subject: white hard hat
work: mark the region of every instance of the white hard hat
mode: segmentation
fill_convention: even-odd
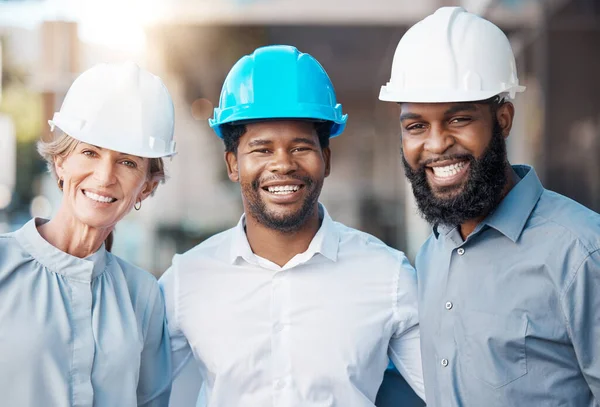
[[[459,7],[443,7],[410,28],[400,40],[394,56],[390,81],[381,88],[379,99],[384,101],[424,103],[480,101],[503,93],[513,99],[516,93],[525,91],[525,87],[519,85],[514,55],[506,35],[494,24]]]
[[[138,156],[151,158],[171,156],[175,154],[175,144],[173,140],[174,124],[174,109],[171,96],[160,78],[142,69],[134,63],[128,62],[121,64],[99,64],[81,74],[73,83],[67,93],[61,108],[49,122],[52,130],[56,127],[79,141],[120,152]]]

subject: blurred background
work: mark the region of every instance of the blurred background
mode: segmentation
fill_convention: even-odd
[[[323,189],[322,201],[335,219],[375,235],[390,245],[405,251],[412,259],[430,230],[418,217],[400,165],[398,107],[378,100],[379,87],[388,81],[395,47],[406,29],[442,5],[460,5],[497,23],[508,35],[516,55],[520,79],[528,88],[516,101],[516,123],[508,142],[511,162],[533,164],[547,188],[558,191],[595,210],[600,210],[600,79],[600,0],[290,0],[0,0],[1,88],[0,111],[0,232],[17,229],[33,215],[51,217],[62,197],[35,150],[35,142],[49,131],[47,121],[60,106],[66,91],[77,74],[99,62],[132,60],[163,78],[174,99],[176,110],[176,138],[179,154],[167,164],[170,178],[144,206],[124,219],[116,228],[115,253],[159,276],[167,268],[174,253],[184,251],[211,235],[234,225],[242,212],[238,186],[228,180],[223,162],[223,145],[206,124],[225,76],[236,60],[260,46],[270,44],[292,44],[318,58],[329,74],[349,118],[346,133],[332,141],[333,170]]]
[[[400,135],[397,105],[378,101],[379,87],[388,81],[395,47],[406,29],[441,6],[460,5],[495,22],[507,33],[516,55],[520,80],[528,89],[516,101],[516,122],[509,140],[510,162],[533,164],[546,187],[566,195],[599,212],[600,201],[600,0],[110,0],[0,0],[0,232],[15,230],[33,216],[51,217],[62,197],[35,150],[35,142],[49,131],[47,120],[59,109],[66,91],[77,74],[99,62],[132,60],[163,78],[175,101],[177,156],[166,164],[170,178],[138,212],[133,212],[117,226],[113,252],[159,276],[168,267],[174,252],[183,252],[209,236],[234,225],[242,212],[239,187],[228,180],[223,161],[223,145],[206,124],[226,74],[237,59],[262,45],[287,43],[315,56],[329,73],[349,119],[346,133],[332,141],[333,169],[321,197],[334,219],[363,230],[406,252],[411,260],[430,230],[419,218],[400,164]]]

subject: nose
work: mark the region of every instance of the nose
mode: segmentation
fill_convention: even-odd
[[[102,187],[109,186],[116,183],[116,170],[115,166],[117,165],[113,160],[107,159],[98,160],[94,173],[93,177]]]
[[[271,161],[269,165],[269,170],[274,173],[281,174],[288,174],[292,173],[297,170],[298,166],[296,161],[293,156],[291,152],[286,150],[280,149],[281,150],[276,150],[272,157]]]
[[[455,141],[454,137],[446,129],[441,126],[432,126],[429,132],[428,136],[425,141],[425,150],[433,154],[440,155],[447,151],[450,147],[454,145]]]

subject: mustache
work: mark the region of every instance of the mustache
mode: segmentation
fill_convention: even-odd
[[[314,182],[310,177],[292,174],[284,177],[280,176],[272,176],[253,180],[251,184],[253,189],[254,190],[258,190],[261,184],[268,182],[283,182],[291,180],[301,181],[309,188]]]

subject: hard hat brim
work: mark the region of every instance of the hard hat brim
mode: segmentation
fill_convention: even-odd
[[[77,127],[70,126],[68,122],[62,123],[58,120],[48,120],[51,130],[58,129],[60,130],[70,137],[75,139],[81,142],[96,146],[97,147],[135,156],[145,158],[166,158],[175,156],[177,153],[175,150],[175,142],[171,141],[171,146],[163,153],[153,151],[143,148],[136,148],[133,146],[124,146],[118,150],[116,150],[108,143],[103,143],[102,139],[97,137],[88,137],[85,133],[78,131]],[[154,142],[164,142],[164,140],[154,139]]]
[[[215,119],[209,119],[209,125],[221,139],[222,135],[219,126],[226,124],[233,124],[245,122],[253,122],[282,119],[299,120],[324,121],[329,121],[333,123],[331,137],[339,136],[344,130],[347,120],[348,114],[341,114],[341,105],[338,104],[334,107],[304,104],[299,108],[295,107],[291,109],[266,109],[257,108],[251,105],[244,105],[222,110],[215,109]]]
[[[485,100],[497,95],[506,94],[513,100],[516,93],[523,92],[526,88],[523,86],[514,86],[508,89],[500,89],[485,91],[459,91],[451,89],[446,91],[435,89],[403,89],[401,90],[391,89],[387,86],[382,86],[379,96],[380,101],[403,103],[442,103],[465,102]]]

